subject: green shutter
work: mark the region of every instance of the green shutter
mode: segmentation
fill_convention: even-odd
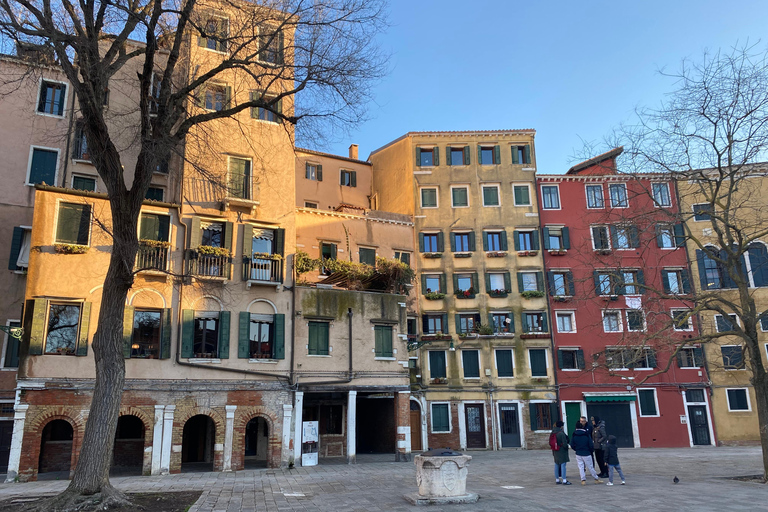
[[[316,172],[317,181],[323,181],[323,174],[322,165],[317,165]]]
[[[415,156],[416,158],[416,166],[419,167],[421,166],[421,148],[417,147]]]
[[[523,278],[522,273],[518,272],[517,275],[518,289],[519,293],[525,292],[524,287]]]
[[[242,256],[244,260],[250,260],[252,255],[253,239],[253,226],[249,224],[243,224]]]
[[[547,286],[548,292],[550,296],[555,296],[554,271],[547,271]]]
[[[189,245],[189,249],[196,249],[201,243],[202,236],[201,221],[200,217],[192,217],[189,224],[190,228]]]
[[[225,104],[224,108],[231,108],[232,98],[232,88],[228,85],[225,90]]]
[[[593,275],[595,290],[595,292],[597,296],[601,296],[602,292],[600,280],[600,273],[597,271],[593,271]]]
[[[124,358],[130,358],[131,354],[131,350],[133,333],[134,314],[135,308],[132,306],[125,306],[124,310],[123,327],[123,354]]]
[[[474,290],[474,293],[479,293],[479,284],[478,273],[474,271],[471,275],[472,279],[472,286]]]
[[[540,272],[536,272],[536,276],[537,288],[538,291],[545,291],[544,289],[544,285],[543,272],[539,271]]]
[[[629,239],[630,247],[635,248],[639,248],[640,245],[638,227],[632,224],[629,228]]]
[[[573,274],[571,271],[567,271],[569,272],[566,272],[566,277],[568,289],[568,295],[573,296],[575,296],[575,286],[574,281]]]
[[[540,249],[539,238],[539,234],[538,230],[535,230],[531,232],[532,244],[532,250],[538,250]]]
[[[335,243],[331,243],[333,244],[330,244],[331,250],[331,259],[336,260],[337,258],[337,246]]]
[[[512,165],[513,164],[519,164],[518,147],[519,146],[511,146]]]
[[[474,252],[476,249],[475,235],[474,231],[472,231],[468,233],[469,251]]]
[[[233,234],[233,230],[234,226],[232,222],[224,222],[224,240],[223,246],[228,249],[232,251]]]
[[[230,330],[231,320],[231,313],[228,311],[221,311],[219,314],[219,338],[218,342],[219,348],[218,353],[218,357],[222,359],[229,359]]]
[[[507,251],[508,249],[507,237],[506,232],[507,231],[503,230],[501,231],[500,232],[500,250],[503,251]]]
[[[494,164],[499,165],[501,164],[500,150],[500,146],[496,145],[498,146],[494,146]]]
[[[510,272],[507,271],[503,273],[503,274],[505,289],[508,293],[511,292],[511,279]]]
[[[557,360],[558,368],[562,370],[563,368],[563,351],[561,350],[557,350]]]
[[[642,269],[638,269],[636,276],[637,282],[637,286],[636,287],[639,294],[645,294],[646,292],[645,282],[644,277],[644,273]]]
[[[80,325],[79,328],[79,337],[76,352],[76,356],[86,356],[88,351],[89,328],[91,309],[91,302],[84,302],[82,305]]]
[[[453,288],[453,292],[455,293],[459,290],[458,281],[458,274],[454,273],[453,275],[452,273]]]
[[[45,341],[45,335],[46,327],[45,323],[47,310],[47,301],[44,299],[36,299],[32,301],[27,301],[27,309],[26,314],[31,316],[30,320],[25,319],[25,325],[30,325],[29,340],[29,346],[28,355],[42,355]]]
[[[488,237],[489,233],[484,231],[483,233],[482,231],[483,251],[487,251],[489,250]]]
[[[446,275],[441,273],[439,277],[440,281],[440,292],[442,293],[446,293],[447,288],[446,281]]]
[[[418,234],[419,244],[419,252],[425,252],[424,233],[420,233]]]
[[[522,314],[521,312],[521,328],[523,333],[525,333],[529,332],[529,328],[528,326],[526,316],[524,311]]]
[[[618,244],[618,238],[617,227],[614,225],[610,225],[609,227],[611,246],[614,249],[616,249]]]
[[[477,145],[477,163],[478,165],[482,165],[482,146]]]
[[[526,164],[530,164],[532,163],[531,156],[530,146],[525,144],[524,149],[524,163]]]
[[[512,350],[506,349],[495,351],[497,373],[499,377],[514,377],[514,369],[512,361]]]
[[[542,331],[543,333],[547,333],[549,332],[548,323],[548,315],[547,311],[543,311],[545,312],[542,312]],[[545,357],[546,359],[546,354]]]
[[[433,161],[433,166],[438,166],[439,164],[439,150],[436,146],[432,149]]]
[[[513,233],[515,251],[520,251],[519,231],[515,230]]]
[[[10,253],[8,267],[9,270],[14,271],[18,270],[16,263],[21,250],[21,246],[23,241],[24,229],[20,227],[14,227],[10,247]]]
[[[450,242],[451,252],[456,252],[456,243],[455,239],[456,237],[456,233],[451,232],[449,235]]]
[[[161,336],[160,359],[167,359],[171,357],[171,346],[172,324],[172,315],[173,311],[171,307],[163,309],[161,325]]]
[[[570,249],[570,245],[569,228],[567,227],[563,227],[562,230],[562,243],[563,249]]]
[[[238,320],[238,358],[242,359],[246,359],[250,358],[250,312],[240,312]]]
[[[509,317],[510,321],[510,322],[508,326],[510,334],[515,332],[515,320],[514,313],[510,313]]]
[[[308,347],[307,345],[309,355],[317,355],[318,339],[319,333],[318,322],[309,322],[308,327]]]
[[[194,310],[188,309],[182,310],[182,329],[181,352],[181,357],[186,358],[190,358],[194,357],[194,331],[195,327],[194,322]]]
[[[683,292],[685,294],[690,294],[691,292],[691,288],[690,277],[688,269],[683,269],[681,272]]]
[[[452,162],[451,153],[452,149],[449,145],[448,147],[446,147],[445,155],[446,159],[446,165],[448,166],[452,166]]]
[[[576,352],[577,366],[580,369],[584,369],[585,367],[584,351],[582,349],[578,349]]]
[[[674,229],[675,243],[676,247],[684,247],[685,243],[685,232],[683,224],[679,223],[676,223],[673,228]]]
[[[516,205],[521,205],[525,203],[523,196],[523,189],[524,188],[515,186],[514,188],[513,186],[514,197],[514,201]]]
[[[250,114],[251,118],[256,119],[258,119],[259,115],[259,111],[258,107],[252,106],[250,109]],[[252,102],[256,101],[259,97],[260,96],[257,92],[251,91],[249,94],[249,101]]]
[[[427,292],[426,280],[427,276],[425,274],[421,274],[421,292],[422,294],[426,294]]]
[[[285,314],[275,314],[273,326],[274,330],[274,359],[285,359]]]
[[[356,175],[356,171],[351,171],[351,185],[352,187],[356,187],[357,185]]]
[[[536,412],[536,404],[529,402],[530,422],[530,426],[532,432],[538,430],[538,420]]]
[[[486,272],[485,275],[485,287],[486,293],[490,293],[492,291],[490,279],[490,274]]]
[[[543,249],[545,250],[549,250],[550,248],[549,232],[549,228],[547,227],[543,227],[542,230],[543,236],[542,234],[543,240]]]
[[[466,165],[470,165],[470,150],[469,146],[465,146],[463,149],[464,160],[464,164]]]
[[[442,317],[442,324],[444,329],[443,334],[449,334],[450,332],[448,325],[448,314],[443,312]]]

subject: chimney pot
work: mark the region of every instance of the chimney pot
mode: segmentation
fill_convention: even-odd
[[[358,159],[358,145],[356,144],[351,144],[349,147],[349,158],[354,159]]]

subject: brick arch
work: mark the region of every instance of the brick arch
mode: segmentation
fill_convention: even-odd
[[[216,444],[223,447],[225,435],[225,426],[224,415],[216,409],[207,407],[192,406],[176,410],[174,417],[172,440],[171,466],[170,473],[180,473],[182,456],[181,448],[183,439],[183,430],[185,425],[190,418],[199,415],[204,415],[209,417],[213,420],[215,428],[214,445],[214,452],[213,471],[222,471],[223,467],[223,450],[216,450]],[[178,452],[174,449],[178,445]]]
[[[28,468],[21,471],[19,476],[21,481],[36,480],[38,472],[43,430],[51,422],[57,420],[63,420],[70,424],[73,430],[73,439],[70,460],[70,476],[75,469],[81,446],[84,429],[84,423],[77,419],[80,414],[75,414],[63,407],[56,407],[41,411],[25,424],[20,468]]]
[[[142,468],[142,473],[147,475],[151,470],[152,451],[147,449],[154,449],[154,419],[146,410],[133,406],[127,407],[120,407],[119,416],[134,416],[139,418],[142,422],[144,426],[144,438]]]
[[[236,471],[244,469],[245,436],[247,423],[256,418],[261,418],[266,421],[269,433],[268,437],[267,464],[268,468],[275,468],[280,467],[282,444],[281,427],[276,417],[273,412],[262,406],[249,406],[237,408],[233,426],[232,469]]]

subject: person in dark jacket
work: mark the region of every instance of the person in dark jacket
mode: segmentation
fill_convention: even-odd
[[[569,440],[563,429],[564,423],[558,419],[552,431],[556,436],[557,442],[559,449],[554,451],[553,449],[555,482],[557,484],[571,485],[571,482],[567,481],[566,476],[566,465],[569,460],[569,455],[568,450]]]
[[[616,442],[616,436],[610,435],[603,451],[604,453],[604,459],[608,467],[608,475],[609,482],[605,485],[612,486],[613,484],[613,479],[614,469],[617,470],[621,480],[621,485],[625,485],[625,478],[620,465],[617,452],[618,448]]]
[[[578,421],[571,440],[571,448],[575,450],[582,485],[586,485],[585,468],[588,468],[591,475],[594,479],[596,484],[602,483],[591,463],[591,454],[594,448],[593,441],[587,432]]]
[[[608,469],[603,457],[603,450],[607,443],[607,437],[605,425],[605,422],[601,420],[597,415],[593,419],[593,428],[592,435],[597,465],[600,471],[599,477],[603,478],[608,476]]]

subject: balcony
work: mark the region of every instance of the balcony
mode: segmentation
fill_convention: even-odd
[[[252,212],[260,204],[257,199],[258,193],[258,185],[254,186],[254,180],[252,175],[248,173],[230,173],[224,199],[225,207],[234,206],[250,208]]]
[[[185,194],[192,203],[220,203],[225,207],[236,206],[248,208],[253,212],[259,204],[260,191],[258,181],[253,176],[247,174],[232,176],[227,180],[223,178],[200,178],[188,177],[184,179]]]
[[[150,241],[141,240],[135,262],[135,271],[148,271],[167,272],[168,268],[170,244],[168,242]]]
[[[213,254],[202,254],[194,251],[189,261],[189,273],[193,276],[201,278],[229,279],[232,260],[230,256],[217,255]]]
[[[260,258],[256,257],[243,259],[243,280],[247,282],[247,289],[253,284],[264,284],[277,286],[283,282],[283,261],[274,256],[269,258]]]

